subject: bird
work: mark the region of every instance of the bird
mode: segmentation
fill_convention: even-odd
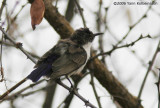
[[[68,76],[72,76],[71,75],[80,73],[86,64],[87,62],[90,57],[90,51],[92,43],[95,37],[100,35],[103,33],[97,33],[93,34],[93,32],[88,29],[90,28],[82,28],[78,29],[72,34],[70,38],[65,39],[61,39],[56,45],[47,52],[40,58],[35,66],[34,65],[35,69],[26,77],[29,79],[33,81],[33,82],[37,82],[42,76],[45,76],[51,79],[55,79],[60,77],[62,76],[66,76],[68,79]]]
[[[76,74],[80,73],[86,64],[90,57],[90,51],[92,43],[95,37],[104,34],[102,33],[97,33],[93,34],[93,32],[88,29],[90,28],[81,28],[76,30],[75,31],[70,37],[70,38],[65,39],[61,39],[57,44],[43,55],[38,61],[34,67],[34,70],[26,77],[20,81],[15,85],[8,90],[3,94],[0,97],[0,101],[1,101],[10,93],[22,84],[29,79],[30,80],[33,82],[36,82],[43,76],[50,78],[48,79],[57,80],[55,79],[59,80],[61,76],[66,76],[66,77],[69,81],[71,85],[72,88],[73,86],[71,82],[68,77],[74,74]]]

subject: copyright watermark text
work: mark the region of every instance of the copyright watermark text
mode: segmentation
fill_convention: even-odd
[[[139,2],[113,2],[114,5],[158,5],[158,3],[156,2],[147,2],[141,1]]]

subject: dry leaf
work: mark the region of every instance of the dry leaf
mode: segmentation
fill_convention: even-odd
[[[42,20],[44,15],[45,7],[43,0],[34,0],[32,4],[31,5],[30,13],[31,17],[31,24],[34,31],[36,27],[34,26],[40,24]]]

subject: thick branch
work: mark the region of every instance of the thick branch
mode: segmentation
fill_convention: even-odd
[[[96,58],[96,59],[93,60],[93,62],[91,62],[88,64],[88,68],[94,70],[95,73],[94,74],[97,79],[105,89],[107,89],[110,94],[114,97],[114,100],[118,102],[121,106],[121,107],[126,108],[144,108],[141,106],[137,107],[138,100],[137,99],[137,98],[130,94],[126,88],[115,78],[109,70],[105,67],[101,61]],[[92,56],[96,55],[92,53]]]

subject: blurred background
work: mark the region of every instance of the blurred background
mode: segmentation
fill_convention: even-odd
[[[141,97],[143,108],[158,108],[158,92],[157,87],[155,84],[158,80],[159,70],[156,68],[160,68],[160,57],[158,52],[155,60],[152,59],[156,51],[160,37],[160,0],[154,1],[157,3],[153,5],[140,5],[134,4],[130,5],[126,2],[132,3],[143,2],[150,2],[153,0],[77,0],[83,10],[83,12],[87,27],[94,33],[99,32],[104,32],[103,36],[95,39],[92,47],[96,52],[96,54],[107,52],[113,49],[115,45],[121,46],[123,47],[117,48],[109,55],[101,56],[97,57],[103,61],[108,69],[128,90],[133,96],[138,96],[141,86],[149,66],[149,62],[153,62],[152,68],[148,76]],[[30,9],[31,4],[26,0],[6,0],[6,4],[3,9],[1,17],[0,24],[15,41],[23,43],[23,48],[27,51],[39,57],[42,55],[56,44],[60,38],[59,34],[52,28],[44,17],[40,25],[33,31],[31,26]],[[27,76],[33,69],[34,65],[21,51],[16,48],[7,40],[3,40],[3,45],[2,42],[2,34],[0,31],[0,42],[2,44],[1,55],[1,62],[3,69],[3,74],[5,75],[0,74],[0,80],[4,75],[4,80],[0,82],[0,94],[2,94],[8,89]],[[32,87],[22,93],[28,95],[21,95],[14,99],[9,101],[5,101],[0,104],[0,108],[39,108],[43,107],[46,95],[46,90],[42,89],[47,85],[47,81],[45,81],[40,84],[32,88]],[[77,7],[74,3],[74,0],[52,0],[52,4],[57,7],[58,12],[65,17],[73,28],[75,30],[84,26]],[[78,84],[79,92],[82,96],[98,107],[91,84],[90,85],[91,78],[88,73]],[[107,90],[103,88],[99,82],[94,78],[96,89],[101,102],[102,108],[119,108],[114,102],[112,97]],[[56,88],[52,104],[52,108],[63,108],[63,101],[69,93],[66,89],[58,85]],[[78,98],[74,96],[69,107],[70,108],[85,108],[84,103]],[[26,87],[33,82],[28,81],[16,89],[13,93]],[[0,5],[2,5],[4,0],[0,0]],[[68,81],[64,80],[65,84],[69,85]],[[124,2],[127,4],[119,4]],[[26,93],[33,92],[30,94]]]

